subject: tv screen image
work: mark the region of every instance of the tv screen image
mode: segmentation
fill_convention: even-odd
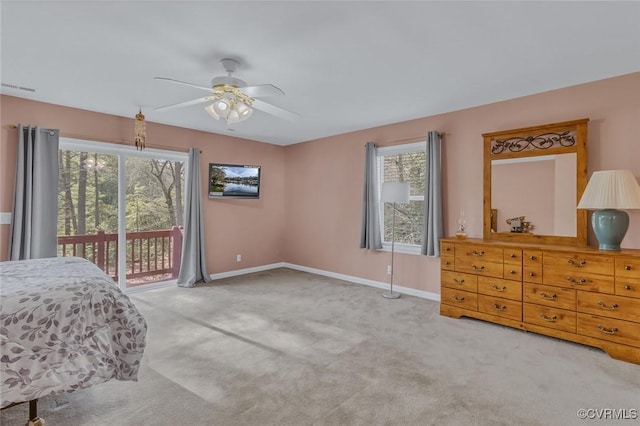
[[[209,198],[225,197],[234,198],[259,198],[260,186],[260,166],[250,165],[241,165],[210,163],[209,168]]]

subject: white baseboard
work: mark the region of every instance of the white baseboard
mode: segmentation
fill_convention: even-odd
[[[241,269],[212,274],[210,274],[211,279],[215,280],[219,279],[232,277],[251,273],[260,272],[264,271],[278,268],[287,267],[284,262],[277,263],[248,268]]]
[[[359,277],[342,274],[304,266],[294,264],[286,262],[277,263],[236,270],[213,274],[209,276],[214,280],[232,277],[279,268],[287,268],[345,281],[357,284],[361,284],[385,290],[389,290],[389,284]],[[439,294],[424,291],[402,286],[394,285],[394,291],[400,293],[422,298],[439,302],[441,298]]]
[[[292,264],[284,262],[284,267],[305,272],[337,279],[354,283],[361,284],[385,290],[389,290],[389,284],[381,282],[358,277],[318,269],[309,267]],[[401,286],[394,285],[394,291],[400,293],[422,298],[440,302],[440,295],[438,294]]]
[[[213,281],[221,279],[233,277],[280,268],[287,268],[308,273],[350,282],[356,284],[360,284],[385,290],[389,290],[389,284],[364,278],[332,272],[286,262],[279,262],[266,265],[258,266],[213,274],[209,275]],[[439,302],[440,300],[440,295],[426,291],[413,288],[394,285],[393,290],[399,293]],[[171,281],[164,283],[160,283],[156,288],[166,287],[175,285],[175,281]],[[134,293],[136,288],[128,289],[127,293]],[[145,285],[145,289],[151,288]]]

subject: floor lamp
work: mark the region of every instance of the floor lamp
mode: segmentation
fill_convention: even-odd
[[[408,203],[410,191],[408,183],[398,182],[385,182],[382,184],[381,201],[386,202],[393,203],[392,235],[391,266],[390,291],[383,293],[383,297],[390,299],[396,299],[400,297],[400,293],[393,293],[393,286],[394,264],[395,238],[395,223],[396,203]]]

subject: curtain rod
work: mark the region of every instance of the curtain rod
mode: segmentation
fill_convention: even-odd
[[[128,145],[133,146],[134,142],[123,139],[119,139],[99,138],[95,137],[64,132],[60,132],[60,136],[75,139],[79,139],[97,142],[104,142],[117,144],[124,145]],[[154,144],[146,144],[147,147],[152,148],[161,149],[180,152],[187,152],[189,151],[169,146]],[[11,124],[7,126],[11,129],[18,129],[18,126]],[[202,150],[199,151],[202,153]]]
[[[405,143],[417,142],[426,141],[427,137],[426,133],[425,135],[416,137],[397,140],[390,141],[386,142],[380,142],[382,143],[375,142],[376,146],[382,147],[393,146],[398,144]],[[443,139],[445,135],[450,135],[450,133],[440,132],[438,132]]]

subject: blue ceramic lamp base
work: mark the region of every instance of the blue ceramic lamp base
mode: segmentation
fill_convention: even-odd
[[[599,249],[605,251],[621,251],[620,246],[629,226],[629,217],[627,213],[623,211],[614,209],[605,209],[603,210],[595,211],[592,216],[592,226],[597,239],[599,243]]]

